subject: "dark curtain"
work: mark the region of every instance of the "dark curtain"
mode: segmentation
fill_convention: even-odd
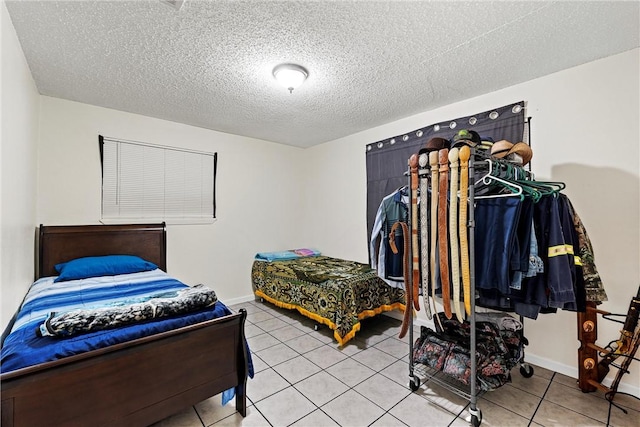
[[[461,129],[467,129],[476,131],[483,137],[489,137],[496,141],[504,139],[514,143],[523,141],[528,143],[528,139],[525,133],[525,101],[515,103],[476,114],[426,126],[422,128],[366,145],[367,195],[367,233],[369,241],[377,210],[383,198],[404,185],[408,185],[408,177],[405,173],[408,169],[408,159],[433,137],[439,137],[450,139]]]

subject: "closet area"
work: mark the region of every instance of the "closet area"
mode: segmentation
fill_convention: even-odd
[[[370,256],[371,265],[389,285],[405,288],[407,304],[400,337],[409,336],[409,387],[416,392],[424,382],[433,382],[468,400],[471,424],[480,426],[483,414],[477,404],[478,396],[511,382],[511,369],[520,364],[520,374],[527,378],[533,375],[533,368],[524,362],[524,348],[528,343],[524,334],[523,319],[563,310],[584,312],[587,302],[595,304],[607,299],[593,261],[589,238],[572,204],[562,191],[565,183],[536,180],[531,167],[533,155],[529,135],[530,118],[524,118],[525,102],[510,105],[427,127],[367,146],[368,201]],[[414,333],[415,312],[421,309],[433,326],[420,325],[419,333]]]

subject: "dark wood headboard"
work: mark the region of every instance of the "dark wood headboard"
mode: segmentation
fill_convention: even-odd
[[[59,263],[82,257],[112,255],[135,255],[153,263],[166,272],[166,230],[165,223],[155,224],[96,225],[50,226],[40,225],[39,236],[39,252],[38,269],[36,273],[36,279],[47,276],[57,275],[54,266]]]

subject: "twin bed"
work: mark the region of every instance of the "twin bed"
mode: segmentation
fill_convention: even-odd
[[[304,250],[296,250],[292,256],[285,251],[257,255],[252,267],[252,284],[255,295],[279,307],[295,310],[321,324],[327,325],[334,331],[333,335],[339,345],[343,345],[353,338],[360,329],[360,320],[389,310],[405,310],[405,295],[403,290],[389,286],[366,264],[324,256],[313,253],[307,256]],[[296,252],[304,254],[296,256]]]
[[[164,224],[140,225],[40,226],[37,280],[22,305],[31,310],[30,314],[17,313],[3,335],[1,386],[1,426],[70,425],[148,425],[219,393],[229,396],[235,394],[235,408],[244,416],[246,412],[246,382],[251,369],[250,356],[244,335],[245,311],[233,312],[221,302],[208,300],[196,311],[160,319],[149,319],[141,324],[129,324],[121,328],[131,333],[125,340],[113,329],[90,331],[68,337],[51,336],[37,337],[36,330],[42,323],[41,311],[48,303],[38,309],[36,294],[50,294],[64,308],[67,295],[58,289],[74,287],[100,288],[104,298],[114,297],[114,291],[127,289],[126,299],[140,300],[140,287],[149,287],[153,296],[166,296],[187,287],[166,274],[166,233]],[[112,278],[94,278],[70,281],[54,282],[51,276],[58,276],[55,265],[83,257],[102,257],[114,254],[130,254],[154,264],[159,269],[119,275],[125,282],[112,282]],[[82,348],[80,338],[89,344]],[[88,306],[103,300],[89,301]],[[152,311],[159,311],[157,304]]]

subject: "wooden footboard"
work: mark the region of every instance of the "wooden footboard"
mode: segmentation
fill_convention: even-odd
[[[247,358],[244,335],[245,310],[235,314],[137,340],[0,375],[1,393],[2,426],[56,426],[60,425],[107,426],[142,426],[155,422],[230,388],[238,386],[236,396],[236,408],[245,417],[246,411]]]

